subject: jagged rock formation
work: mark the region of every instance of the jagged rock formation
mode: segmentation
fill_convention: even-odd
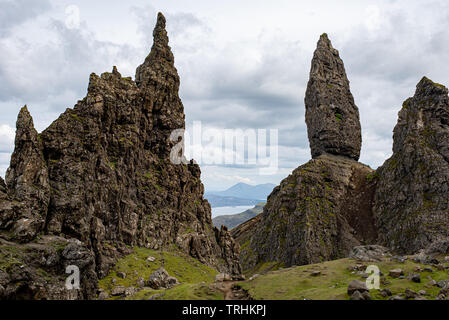
[[[309,80],[305,97],[306,119],[308,134],[312,156],[314,158],[326,153],[337,155],[345,156],[355,160],[359,160],[361,145],[361,130],[359,118],[359,112],[351,93],[343,62],[341,59],[337,50],[333,48],[327,34],[322,34],[319,40],[313,57]]]
[[[234,229],[232,233],[241,244],[241,259],[243,267],[247,270],[265,262],[275,262],[287,266],[306,264],[345,257],[354,246],[375,242],[377,235],[372,209],[372,201],[375,187],[374,170],[358,162],[361,145],[361,133],[358,109],[351,94],[343,63],[327,36],[322,34],[313,57],[311,71],[305,99],[306,111],[306,121],[313,160],[296,169],[273,190],[261,215]]]
[[[10,197],[21,203],[27,204],[15,210],[15,215],[6,219],[2,218],[3,222],[13,223],[12,229],[16,239],[20,241],[28,241],[34,238],[37,233],[43,228],[46,217],[50,196],[50,187],[47,168],[42,151],[42,141],[34,127],[32,118],[25,105],[20,111],[17,121],[17,125],[15,141],[15,149],[11,157],[10,166],[7,171],[6,176],[7,189]],[[7,228],[10,226],[6,225],[3,227]]]
[[[273,262],[287,266],[313,263],[347,256],[352,248],[360,244],[382,244],[397,253],[412,254],[439,243],[446,243],[449,238],[449,201],[447,197],[449,190],[449,105],[448,89],[424,77],[417,86],[415,95],[404,102],[394,133],[393,155],[376,172],[352,159],[322,154],[298,168],[277,187],[269,197],[262,214],[234,229],[232,233],[242,246],[241,258],[244,269],[248,270],[264,262]],[[308,123],[314,123],[310,118]]]
[[[137,68],[135,82],[130,78],[123,78],[114,66],[112,73],[90,76],[87,96],[72,109],[68,109],[39,136],[34,128],[27,108],[22,109],[17,122],[16,146],[7,176],[7,196],[4,184],[0,183],[0,217],[1,236],[9,243],[31,240],[38,234],[74,239],[94,257],[87,265],[96,271],[90,279],[94,284],[96,278],[105,276],[118,257],[129,252],[128,246],[141,246],[153,249],[161,249],[174,244],[195,258],[224,272],[240,274],[241,270],[238,258],[238,247],[226,229],[217,230],[212,227],[210,206],[203,196],[204,188],[200,180],[200,167],[192,161],[187,164],[173,164],[170,160],[170,151],[177,141],[169,139],[173,130],[185,128],[183,106],[178,94],[179,80],[165,29],[165,19],[162,14],[158,14],[152,50],[142,65]],[[95,288],[88,287],[77,298],[92,297]],[[27,283],[27,297],[35,294],[33,280]],[[48,271],[45,264],[39,266],[50,273],[60,271],[62,266]],[[10,298],[20,298],[20,292],[9,292]],[[50,294],[47,298],[61,297]]]
[[[393,155],[377,171],[377,185],[374,206],[381,243],[403,253],[413,253],[420,249],[424,248],[433,242],[449,237],[449,142],[449,106],[448,89],[424,77],[417,85],[415,95],[405,101],[399,115],[398,123],[394,129]]]
[[[321,155],[296,169],[273,190],[256,225],[253,220],[235,228],[232,232],[241,242],[242,265],[245,270],[250,269],[262,262],[281,262],[284,266],[301,265],[335,259],[346,256],[354,246],[373,242],[377,237],[372,211],[372,200],[374,192],[374,185],[370,178],[374,171],[368,167],[351,159],[329,155]],[[252,234],[248,239],[247,232],[242,232],[242,228],[248,229]]]

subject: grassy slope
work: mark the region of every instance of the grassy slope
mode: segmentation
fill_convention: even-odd
[[[166,251],[157,251],[141,248],[134,248],[134,252],[118,261],[115,267],[106,278],[100,280],[100,288],[105,289],[109,293],[114,286],[137,287],[137,278],[142,277],[147,280],[152,272],[159,268],[164,260],[164,266],[170,275],[177,277],[181,284],[169,290],[154,290],[146,287],[127,299],[144,300],[150,299],[181,300],[223,300],[223,294],[213,284],[217,271],[180,252],[175,249]],[[304,299],[323,300],[344,300],[350,297],[346,294],[348,283],[355,279],[364,280],[349,268],[359,263],[351,259],[340,259],[316,264],[276,270],[280,266],[268,263],[258,266],[257,272],[263,274],[253,280],[242,281],[237,284],[249,292],[251,298],[259,300],[300,300]],[[385,261],[377,263],[364,263],[365,265],[376,264],[384,274],[387,282],[380,285],[380,289],[389,288],[393,294],[405,293],[405,289],[409,288],[415,291],[426,290],[428,294],[427,299],[434,299],[441,288],[427,284],[432,279],[437,281],[449,279],[449,275],[447,270],[440,271],[433,267],[434,272],[421,272],[421,283],[415,283],[407,279],[395,279],[388,276],[388,271],[397,268],[403,269],[406,275],[410,273],[415,273],[414,268],[418,266],[422,268],[429,266],[420,264],[408,260],[403,263],[392,261]],[[378,290],[371,290],[372,299],[386,299],[380,295]],[[116,275],[120,271],[127,273],[126,279],[121,279]],[[312,271],[321,271],[320,276],[311,276]],[[145,259],[149,256],[155,257],[156,261],[150,262]],[[111,282],[113,278],[117,279],[115,285]]]
[[[159,299],[223,299],[222,293],[209,288],[209,284],[213,282],[217,271],[182,253],[175,249],[164,251],[156,251],[137,247],[133,249],[133,253],[119,260],[113,270],[104,278],[99,283],[99,287],[110,293],[113,287],[118,286],[133,287],[137,287],[137,279],[142,276],[146,281],[152,273],[163,265],[169,274],[177,278],[181,284],[169,290],[153,290],[146,287],[133,296],[127,299],[148,299],[152,296],[157,295],[163,295],[156,298]],[[126,272],[126,278],[122,279],[117,276],[117,272]],[[157,258],[153,263],[146,260],[150,256]],[[112,279],[115,279],[115,284],[112,283]]]
[[[250,295],[255,299],[287,300],[294,299],[337,300],[350,299],[346,292],[349,282],[356,279],[364,281],[361,277],[356,274],[349,271],[348,267],[353,266],[358,263],[351,259],[339,259],[318,264],[308,265],[272,271],[258,277],[251,281],[240,282],[239,284],[243,289],[248,290]],[[407,279],[394,279],[388,276],[388,271],[395,268],[399,268],[403,269],[406,275],[411,272],[414,273],[413,269],[417,266],[426,267],[408,260],[404,263],[387,261],[376,263],[365,263],[368,264],[376,264],[385,275],[385,277],[389,283],[380,285],[380,289],[388,288],[392,291],[393,295],[404,292],[407,287],[417,292],[423,289],[429,294],[428,299],[435,298],[440,289],[436,287],[428,285],[429,277],[437,281],[449,278],[448,271],[438,271],[433,267],[434,272],[421,272],[421,283],[415,283]],[[371,290],[371,296],[375,299],[386,299],[379,295],[379,290]],[[311,276],[312,271],[321,271],[321,275],[317,276]]]

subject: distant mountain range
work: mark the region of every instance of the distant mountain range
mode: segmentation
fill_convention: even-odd
[[[215,217],[212,221],[214,225],[219,228],[224,225],[231,229],[251,219],[261,213],[266,202],[259,202],[255,207],[247,210],[241,213],[232,215],[223,215]]]
[[[251,205],[255,205],[261,201],[266,201],[267,197],[272,191],[276,185],[268,183],[264,184],[254,185],[254,186],[243,183],[239,183],[223,191],[209,192],[205,194],[205,198],[208,200],[212,207],[232,206]]]

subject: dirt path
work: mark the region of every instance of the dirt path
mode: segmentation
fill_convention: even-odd
[[[251,298],[250,297],[246,291],[234,285],[238,282],[236,281],[223,281],[225,282],[221,282],[215,283],[217,289],[224,293],[224,300],[248,300]]]

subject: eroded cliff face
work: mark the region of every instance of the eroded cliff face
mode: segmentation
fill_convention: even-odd
[[[412,253],[427,246],[431,243],[449,236],[449,113],[449,101],[447,88],[424,77],[417,85],[415,95],[405,101],[399,113],[398,123],[394,129],[393,155],[377,170],[378,180],[374,205],[381,243],[401,252]]]
[[[183,106],[178,94],[179,80],[165,28],[165,18],[159,13],[153,36],[154,40],[151,52],[136,72],[136,81],[122,77],[114,66],[112,73],[90,76],[87,96],[76,104],[73,109],[68,109],[39,136],[33,126],[32,120],[26,108],[22,109],[17,122],[16,146],[6,178],[6,185],[0,180],[0,223],[3,238],[8,244],[35,241],[37,235],[47,235],[41,241],[63,238],[72,239],[81,250],[92,253],[93,259],[83,259],[85,266],[96,271],[88,278],[93,282],[105,275],[119,257],[129,252],[130,246],[140,246],[158,250],[175,245],[198,260],[219,270],[239,275],[241,270],[238,258],[238,247],[226,229],[217,230],[212,227],[210,204],[203,198],[204,188],[200,180],[200,167],[192,161],[187,164],[173,164],[170,160],[171,149],[177,142],[169,138],[173,130],[185,128]],[[63,270],[61,262],[55,262],[59,267],[46,267],[45,263],[38,267],[51,272]],[[92,297],[95,288],[85,288],[85,292],[76,298]],[[40,276],[36,274],[27,281],[29,292]],[[15,280],[11,279],[0,284],[11,287]],[[57,252],[58,261],[64,261],[63,252]],[[12,289],[7,292],[9,297],[16,298]],[[49,293],[47,298],[60,297]]]
[[[345,257],[354,246],[374,242],[377,237],[371,206],[374,192],[374,183],[370,178],[374,171],[367,166],[345,157],[326,155],[321,155],[296,169],[275,188],[269,197],[262,213],[255,219],[232,230],[233,235],[238,239],[241,245],[242,265],[245,270],[253,269],[259,263],[272,262],[281,263],[286,267],[320,262]]]

